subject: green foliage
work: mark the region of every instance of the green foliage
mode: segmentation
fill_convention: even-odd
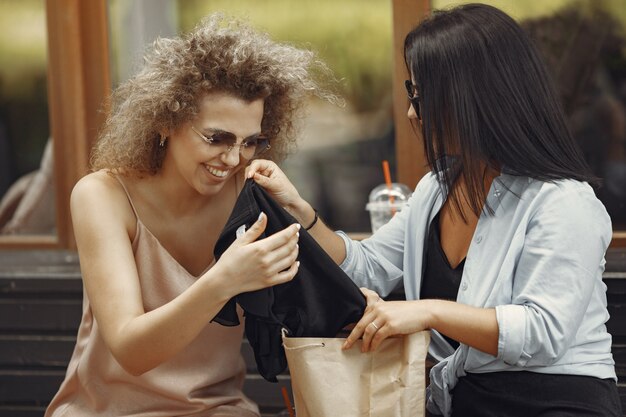
[[[499,8],[517,20],[522,20],[528,18],[534,18],[551,14],[562,8],[573,4],[588,9],[600,7],[605,10],[626,25],[626,9],[624,0],[518,0],[482,0],[470,1],[448,0],[432,0],[432,7],[436,9],[441,8],[446,8],[461,4],[475,2],[487,4]]]
[[[46,23],[44,2],[40,0],[24,0],[18,1],[0,0],[0,53],[2,63],[0,67],[0,94],[4,97],[17,97],[36,93],[41,86],[45,86],[46,70]]]
[[[392,30],[391,1],[379,0],[261,0],[179,0],[180,28],[184,31],[189,30],[205,15],[218,11],[248,20],[256,27],[269,33],[274,39],[314,50],[329,66],[340,80],[340,92],[352,107],[359,112],[378,108],[382,99],[391,94],[392,54]]]

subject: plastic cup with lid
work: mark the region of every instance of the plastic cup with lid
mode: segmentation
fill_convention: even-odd
[[[368,202],[366,205],[366,209],[370,214],[372,233],[375,233],[378,229],[389,221],[392,217],[406,206],[407,202],[411,195],[411,191],[409,187],[404,184],[398,183],[391,183],[390,185],[382,184],[374,188],[370,193]]]

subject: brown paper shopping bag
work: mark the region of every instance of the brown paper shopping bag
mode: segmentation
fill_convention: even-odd
[[[294,338],[282,336],[290,373],[297,417],[423,417],[425,413],[425,363],[430,337],[428,330],[406,336],[387,338],[374,352],[362,353],[360,349],[362,341],[360,339],[350,350],[341,350],[344,338]]]

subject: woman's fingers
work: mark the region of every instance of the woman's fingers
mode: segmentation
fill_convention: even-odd
[[[272,181],[270,177],[265,175],[263,175],[257,172],[258,173],[254,173],[254,175],[250,178],[253,178],[255,182],[265,189],[272,189],[271,184],[272,186]]]
[[[383,301],[376,292],[363,287],[359,288],[366,298],[367,306],[363,317],[357,324],[348,338],[344,347],[346,349],[351,347],[361,336],[363,340],[361,351],[366,352],[370,350],[375,337],[384,324],[382,319],[378,318],[379,314],[375,310],[377,304]]]
[[[249,166],[245,170],[245,178],[251,178],[255,177],[255,174],[260,174],[257,176],[264,177],[271,177],[274,173],[277,168],[276,164],[271,161],[261,159],[257,159],[252,161]]]
[[[384,324],[384,325],[377,330],[370,341],[369,350],[374,351],[379,347],[383,340],[384,340],[391,335],[389,331],[389,327],[387,323]]]
[[[289,206],[300,199],[299,193],[280,168],[273,161],[259,160],[254,160],[246,169],[245,175],[248,179],[252,178],[259,185],[271,194],[277,202],[283,206]]]
[[[364,330],[362,347],[361,350],[363,352],[367,352],[372,351],[386,338],[387,328],[387,324],[382,318],[378,317],[372,319],[366,326]]]
[[[366,309],[366,313],[367,312],[372,309],[375,304],[379,302],[383,301],[377,293],[364,287],[359,288],[366,298],[367,305]]]
[[[297,244],[299,237],[299,231],[301,228],[301,224],[295,223],[288,227],[264,239],[257,242],[259,246],[263,246],[266,250],[270,251],[274,251],[279,249],[285,246]]]
[[[368,301],[373,300],[371,301],[376,301],[380,299],[380,297],[376,292],[365,287],[360,287],[360,290],[364,295]]]
[[[260,235],[262,234],[266,227],[267,223],[267,217],[265,213],[261,212],[258,217],[256,222],[254,222],[251,226],[239,239],[241,244],[246,244],[251,243],[257,240]]]
[[[342,347],[344,349],[348,349],[352,347],[357,340],[361,338],[364,334],[366,328],[373,318],[371,313],[366,312],[359,322],[355,325],[351,332],[346,339]]]
[[[380,317],[376,318],[370,314],[366,314],[362,319],[354,328],[344,343],[342,349],[350,349],[358,339],[362,338],[361,352],[367,352],[375,350],[380,344],[380,343],[390,335],[389,327],[385,321]]]
[[[271,269],[268,270],[269,273],[274,274],[289,268],[296,262],[299,251],[299,245],[295,242],[289,242],[288,244],[269,253],[267,258],[267,262]]]
[[[295,276],[299,268],[300,262],[296,261],[297,262],[293,262],[289,268],[280,272],[274,276],[273,280],[275,281],[273,285],[277,285],[291,281]]]
[[[249,256],[256,258],[256,271],[264,277],[265,286],[276,285],[276,280],[282,281],[288,278],[290,274],[281,274],[283,271],[290,270],[293,272],[292,279],[298,269],[293,270],[299,251],[298,241],[300,224],[293,224],[288,227],[266,238],[254,242],[249,245]],[[275,276],[280,275],[279,279]]]
[[[345,349],[350,349],[357,340],[361,337],[362,331],[358,331],[360,330],[355,326],[350,333],[342,346],[342,349],[347,350]]]
[[[362,337],[362,343],[361,352],[367,352],[376,349],[382,341],[393,333],[384,312],[384,306],[380,303],[386,303],[378,295],[377,293],[366,288],[361,288],[361,290],[366,297],[367,301],[367,306],[363,316],[355,326],[342,347],[344,349],[350,349],[358,339]]]

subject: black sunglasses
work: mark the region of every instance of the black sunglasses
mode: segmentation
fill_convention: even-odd
[[[411,80],[405,80],[405,87],[407,91],[408,98],[410,102],[413,107],[418,119],[421,119],[421,114],[420,110],[419,97],[416,87]]]
[[[244,139],[240,144],[237,144],[237,136],[231,132],[223,131],[217,131],[209,135],[205,135],[193,126],[190,128],[203,139],[207,144],[223,153],[229,153],[233,148],[238,147],[240,155],[246,159],[250,159],[259,155],[271,148],[268,137],[262,134],[255,135]]]

